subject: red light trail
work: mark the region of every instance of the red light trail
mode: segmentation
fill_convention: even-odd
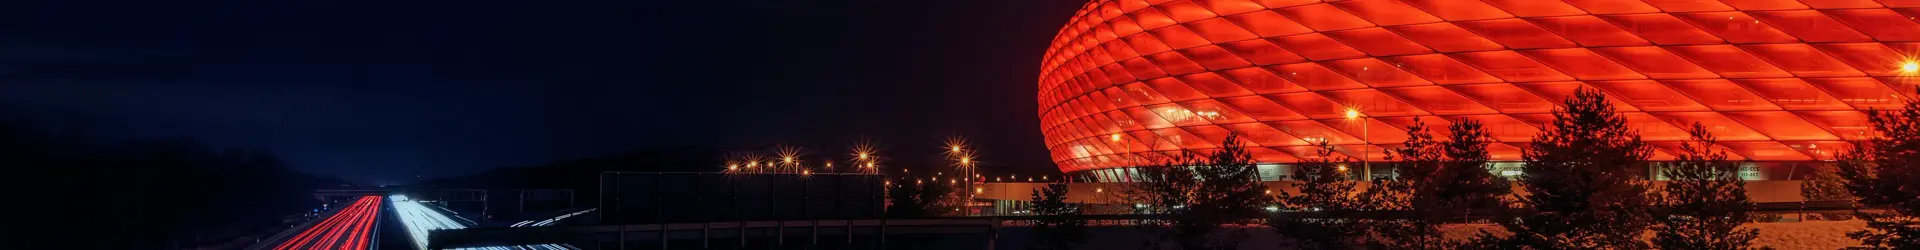
[[[373,224],[378,218],[378,214],[382,199],[376,196],[365,196],[355,200],[352,204],[326,219],[310,227],[274,248],[275,250],[292,249],[364,249],[371,244],[369,237],[374,229]]]

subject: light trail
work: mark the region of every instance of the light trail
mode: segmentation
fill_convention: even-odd
[[[277,250],[308,249],[365,249],[372,244],[370,237],[374,229],[373,225],[378,219],[382,199],[376,196],[365,196],[355,200],[352,204],[324,220],[304,230],[296,236],[273,248]]]
[[[407,229],[416,249],[426,249],[430,240],[428,236],[432,230],[462,229],[468,226],[455,220],[403,195],[393,195],[388,198],[393,201],[393,205],[402,222]],[[575,248],[560,244],[541,244],[535,245],[505,247],[501,246],[485,247],[457,248],[454,250],[507,250],[528,249],[551,250],[570,250]],[[542,225],[550,225],[560,219],[584,213],[588,211],[582,211],[538,222],[526,221],[516,223],[512,226],[518,227],[537,224]]]

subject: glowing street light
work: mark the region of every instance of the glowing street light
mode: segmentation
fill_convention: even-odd
[[[1363,164],[1363,176],[1362,180],[1371,180],[1370,167],[1370,133],[1368,129],[1370,122],[1360,119],[1363,115],[1357,107],[1349,107],[1345,112],[1345,118],[1351,121],[1356,121],[1362,124],[1362,134],[1363,138],[1361,147],[1362,151],[1362,155],[1361,160]]]

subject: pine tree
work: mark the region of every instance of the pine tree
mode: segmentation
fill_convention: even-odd
[[[1086,220],[1075,217],[1082,215],[1081,206],[1065,201],[1070,187],[1064,183],[1051,183],[1040,189],[1032,191],[1032,209],[1035,215],[1043,216],[1043,218],[1035,221],[1034,229],[1036,233],[1036,240],[1035,249],[1044,249],[1057,250],[1074,249],[1087,240]]]
[[[1413,216],[1403,220],[1379,222],[1376,226],[1384,240],[1394,249],[1418,249],[1451,248],[1459,246],[1460,242],[1445,240],[1438,227],[1452,219],[1470,216],[1472,211],[1505,207],[1502,198],[1511,193],[1511,187],[1505,179],[1493,176],[1488,167],[1490,156],[1486,148],[1492,141],[1479,122],[1469,119],[1463,119],[1448,127],[1450,134],[1446,141],[1436,141],[1424,123],[1417,120],[1414,125],[1407,127],[1408,139],[1399,148],[1388,151],[1396,176],[1392,181],[1373,186],[1399,192],[1376,192],[1370,188],[1367,196],[1374,203],[1385,205],[1399,204],[1399,208],[1380,208],[1384,210],[1405,210]]]
[[[1743,181],[1738,177],[1739,163],[1728,159],[1727,153],[1717,149],[1717,139],[1701,124],[1695,122],[1689,131],[1692,141],[1681,144],[1681,153],[1660,172],[1669,179],[1663,188],[1663,195],[1657,199],[1663,209],[1654,217],[1658,224],[1653,244],[1662,249],[1749,249],[1752,240],[1758,236],[1758,229],[1738,229],[1741,225],[1751,220],[1750,212],[1754,205],[1748,198]]]
[[[1147,211],[1166,216],[1166,220],[1150,221],[1144,224],[1171,228],[1173,241],[1184,249],[1234,248],[1245,235],[1229,234],[1224,237],[1212,237],[1223,225],[1242,222],[1258,216],[1270,201],[1265,195],[1265,186],[1260,183],[1252,157],[1236,134],[1231,134],[1222,142],[1219,151],[1204,155],[1188,152],[1156,166],[1139,169],[1138,180],[1124,192],[1129,199],[1147,206]]]
[[[1362,206],[1352,196],[1356,191],[1356,183],[1347,166],[1358,164],[1353,158],[1334,155],[1331,145],[1323,141],[1316,157],[1308,157],[1292,168],[1293,186],[1295,191],[1286,192],[1276,198],[1279,208],[1293,212],[1309,212],[1316,216],[1301,216],[1297,213],[1277,213],[1267,219],[1266,224],[1282,238],[1280,247],[1286,249],[1338,249],[1355,244],[1370,234],[1370,230],[1357,218]]]
[[[1494,141],[1481,122],[1471,119],[1462,119],[1449,126],[1450,138],[1441,145],[1445,152],[1444,166],[1436,176],[1441,180],[1435,185],[1440,187],[1434,196],[1443,198],[1445,206],[1438,209],[1449,211],[1461,211],[1463,217],[1470,216],[1473,210],[1496,209],[1503,209],[1507,206],[1505,198],[1512,194],[1513,185],[1505,178],[1495,176],[1490,168],[1491,155],[1487,148]]]
[[[1809,176],[1801,182],[1799,192],[1806,201],[1851,201],[1858,200],[1845,188],[1845,180],[1839,176],[1836,164],[1828,163],[1814,163],[1808,172]],[[1804,215],[1811,219],[1826,220],[1853,220],[1852,214],[1847,212],[1826,212]]]
[[[1863,143],[1856,143],[1854,148],[1838,157],[1838,174],[1846,180],[1845,187],[1865,206],[1886,208],[1889,212],[1879,213],[1860,212],[1855,214],[1868,222],[1870,230],[1848,233],[1850,237],[1861,240],[1865,249],[1920,249],[1920,100],[1911,100],[1900,110],[1870,111],[1869,123],[1878,136]],[[1916,90],[1916,96],[1920,96],[1920,90]]]
[[[1527,164],[1521,179],[1528,194],[1520,200],[1535,212],[1500,221],[1501,225],[1515,235],[1506,239],[1504,245],[1540,249],[1591,249],[1595,248],[1636,249],[1650,248],[1638,236],[1650,226],[1646,161],[1652,151],[1626,123],[1625,119],[1602,94],[1593,90],[1579,89],[1553,112],[1554,119],[1546,129],[1535,137],[1529,149],[1523,152],[1523,159]]]

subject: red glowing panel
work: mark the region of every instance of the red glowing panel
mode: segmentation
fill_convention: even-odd
[[[1327,91],[1321,94],[1344,106],[1355,110],[1360,114],[1368,116],[1407,116],[1430,115],[1426,112],[1374,89],[1359,89],[1357,90]]]
[[[1773,79],[1740,79],[1732,81],[1752,90],[1755,94],[1765,97],[1771,102],[1788,110],[1829,110],[1850,109],[1849,106],[1826,92],[1802,80],[1795,78],[1777,78]]]
[[[1852,42],[1871,41],[1871,38],[1854,30],[1824,14],[1814,10],[1790,10],[1788,11],[1766,11],[1749,13],[1767,24],[1778,28],[1792,35],[1808,42]]]
[[[1773,104],[1765,98],[1743,88],[1725,79],[1703,79],[1699,80],[1667,80],[1661,82],[1666,85],[1699,101],[1715,110],[1729,111],[1746,110],[1781,110],[1779,106]]]
[[[1406,70],[1422,78],[1430,80],[1440,84],[1456,84],[1500,82],[1500,79],[1446,56],[1438,54],[1426,54],[1409,56],[1381,58],[1397,67]]]
[[[1227,19],[1262,37],[1273,37],[1308,33],[1313,31],[1313,30],[1292,20],[1276,12],[1270,11],[1256,11],[1227,17]]]
[[[1482,20],[1489,19],[1510,18],[1515,16],[1479,0],[1401,0],[1406,4],[1416,7],[1444,19],[1451,21]]]
[[[1315,90],[1330,90],[1363,88],[1368,87],[1347,77],[1314,63],[1299,63],[1269,67],[1276,73],[1295,82],[1308,89]]]
[[[1323,65],[1335,71],[1373,87],[1428,85],[1432,83],[1390,65],[1377,59],[1367,58],[1363,59],[1356,59],[1324,62]]]
[[[1514,51],[1491,51],[1487,52],[1480,52],[1452,54],[1453,58],[1457,59],[1496,77],[1512,82],[1558,81],[1573,80],[1573,78],[1559,72]]]
[[[1381,90],[1398,98],[1407,101],[1411,104],[1438,115],[1479,114],[1496,113],[1493,109],[1480,104],[1459,94],[1440,86],[1418,86],[1416,87],[1386,88]]]
[[[1341,1],[1331,3],[1377,25],[1387,26],[1439,22],[1439,18],[1397,0],[1355,0],[1351,1]]]
[[[1222,48],[1227,50],[1241,58],[1246,59],[1255,64],[1262,65],[1268,65],[1289,63],[1304,62],[1306,58],[1282,48],[1267,40],[1250,40],[1246,41],[1220,44]]]
[[[1716,11],[1730,11],[1735,9],[1719,1],[1707,0],[1642,0],[1647,4],[1654,6],[1664,11],[1671,12],[1693,12]]]
[[[1438,51],[1445,52],[1480,51],[1505,49],[1502,45],[1482,37],[1451,23],[1435,23],[1428,24],[1397,26],[1390,26],[1386,28],[1409,39]]]
[[[1723,43],[1724,40],[1679,19],[1671,15],[1663,13],[1620,15],[1600,16],[1603,18],[1622,28],[1659,45],[1712,44]]]
[[[1793,75],[1735,46],[1729,45],[1700,45],[1698,46],[1682,46],[1664,47],[1668,50],[1726,78],[1756,78],[1789,77]]]
[[[1775,43],[1798,42],[1798,39],[1742,12],[1734,11],[1727,12],[1687,13],[1672,13],[1677,17],[1684,19],[1713,34],[1734,43]]]
[[[1550,16],[1561,16],[1586,14],[1584,11],[1560,1],[1522,0],[1482,0],[1488,3],[1515,15],[1523,17]]]
[[[1722,141],[1745,141],[1766,140],[1770,138],[1734,120],[1715,112],[1658,112],[1649,114],[1683,128],[1689,128],[1694,124],[1703,125],[1707,130]]]
[[[1643,79],[1647,77],[1585,48],[1571,48],[1569,49],[1527,50],[1521,51],[1528,56],[1571,75],[1581,80],[1607,80],[1630,79]]]
[[[1209,70],[1221,70],[1248,67],[1254,64],[1242,58],[1223,48],[1213,45],[1193,48],[1178,52],[1188,58],[1193,58],[1195,62]]]
[[[1185,24],[1202,37],[1208,40],[1218,42],[1225,42],[1238,41],[1258,38],[1259,36],[1236,24],[1227,19],[1209,19]]]
[[[1225,104],[1229,105],[1256,120],[1265,121],[1296,120],[1307,119],[1307,117],[1278,104],[1265,97],[1251,96],[1247,97],[1240,97],[1221,99]]]
[[[1313,60],[1328,60],[1366,57],[1365,53],[1343,44],[1321,33],[1314,33],[1271,39],[1275,44]]]
[[[1267,96],[1277,103],[1281,104],[1310,118],[1319,119],[1339,118],[1344,116],[1348,106],[1336,102],[1318,94],[1310,93],[1296,93],[1272,95]]]
[[[1718,78],[1719,76],[1661,48],[1660,47],[1618,47],[1594,48],[1593,51],[1599,53],[1651,78],[1658,79],[1683,79],[1706,78]]]
[[[1709,108],[1676,91],[1672,90],[1657,82],[1649,80],[1631,80],[1629,81],[1591,81],[1587,84],[1603,89],[1614,96],[1621,97],[1622,101],[1636,108],[1649,111],[1703,111]]]
[[[1800,118],[1789,112],[1783,111],[1757,111],[1753,112],[1731,112],[1723,113],[1727,116],[1751,127],[1777,140],[1836,140],[1840,139],[1817,126]]]
[[[1559,17],[1528,18],[1540,27],[1558,34],[1584,46],[1592,47],[1607,46],[1626,46],[1649,45],[1649,42],[1595,16],[1563,16]]]
[[[1220,72],[1237,82],[1249,90],[1259,94],[1286,93],[1308,91],[1308,90],[1289,80],[1276,75],[1270,71],[1262,68],[1242,68]]]
[[[1574,43],[1524,20],[1518,19],[1496,19],[1481,21],[1459,22],[1453,23],[1459,26],[1513,49],[1548,48],[1557,48],[1576,47]]]
[[[1328,31],[1370,27],[1374,26],[1374,24],[1329,4],[1311,4],[1302,6],[1277,9],[1281,13],[1292,18],[1309,27],[1319,31]]]
[[[1375,56],[1384,56],[1431,53],[1433,50],[1381,28],[1371,28],[1337,31],[1324,33],[1329,36],[1368,54]]]
[[[1449,85],[1445,87],[1505,113],[1543,113],[1551,111],[1557,104],[1511,84],[1500,83],[1493,84]]]

